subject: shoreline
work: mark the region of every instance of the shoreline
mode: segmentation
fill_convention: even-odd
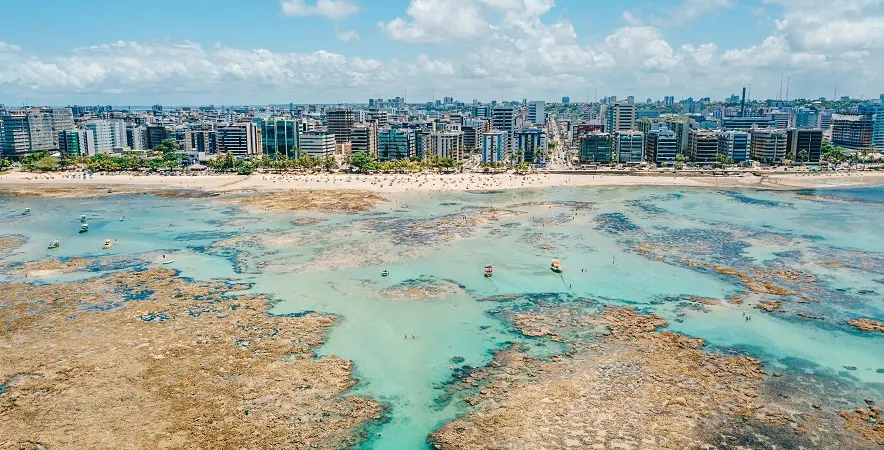
[[[369,175],[340,173],[336,174],[307,174],[199,175],[191,176],[131,175],[95,175],[89,179],[66,178],[62,173],[47,174],[20,172],[8,172],[0,176],[0,195],[43,196],[47,197],[98,196],[139,193],[164,195],[171,191],[187,191],[198,193],[274,192],[292,190],[351,190],[392,194],[432,192],[478,192],[494,190],[514,190],[559,187],[679,187],[796,191],[815,189],[860,187],[884,185],[884,172],[810,173],[772,173],[761,176],[749,173],[739,175],[721,176],[698,174],[594,174],[590,172],[576,172],[572,174],[551,174],[537,173],[525,175],[468,173],[448,174],[383,174]]]

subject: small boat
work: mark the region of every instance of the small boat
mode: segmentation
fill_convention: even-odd
[[[54,249],[59,247],[60,245],[60,244],[59,240],[54,240],[48,247],[48,249]]]
[[[80,219],[81,223],[85,223],[87,219],[86,215],[81,215],[81,218]]]
[[[104,249],[108,249],[112,247],[112,244],[110,239],[106,239],[103,246]]]
[[[491,265],[486,265],[484,271],[484,276],[487,277],[491,277],[493,273],[493,270]]]
[[[166,265],[166,264],[170,264],[174,262],[174,260],[166,260],[161,263],[161,264]]]
[[[560,273],[563,271],[562,267],[558,259],[553,259],[550,267],[553,272]]]
[[[126,219],[123,217],[122,217],[118,220],[121,222],[122,222]]]
[[[387,277],[389,275],[389,271],[385,269],[385,270],[382,271],[381,274],[382,277]]]
[[[31,212],[30,208],[25,208],[25,209],[22,213],[22,215],[29,215]]]

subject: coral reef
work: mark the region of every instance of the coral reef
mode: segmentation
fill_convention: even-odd
[[[384,197],[372,192],[353,190],[293,190],[289,191],[226,199],[225,201],[241,203],[250,209],[265,211],[283,212],[288,211],[314,211],[351,213],[368,211],[385,201]]]
[[[351,362],[332,357],[317,358],[310,349],[322,342],[325,331],[336,318],[313,313],[295,317],[268,316],[268,298],[252,295],[231,296],[249,285],[190,281],[169,270],[156,268],[143,271],[124,271],[85,281],[37,285],[22,283],[4,284],[0,297],[0,383],[6,391],[0,397],[0,446],[12,448],[210,448],[346,448],[360,440],[357,430],[382,415],[382,406],[371,400],[343,395],[355,382],[351,375]]]
[[[847,321],[847,324],[861,331],[866,332],[884,332],[884,322],[881,322],[866,318],[860,318]]]

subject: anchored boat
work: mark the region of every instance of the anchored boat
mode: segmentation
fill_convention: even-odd
[[[22,215],[29,215],[31,212],[30,208],[28,208],[26,207],[24,211],[23,210]]]
[[[60,244],[59,240],[54,240],[48,247],[48,249],[54,249],[59,247],[60,245]]]
[[[487,277],[491,277],[493,274],[493,270],[491,265],[486,265],[484,271],[484,276]]]
[[[88,229],[88,224],[84,223],[83,223],[80,228],[79,233],[84,233],[88,232],[89,228]]]
[[[104,249],[108,249],[112,247],[112,244],[110,239],[106,239],[103,246]]]
[[[389,274],[388,269],[387,271],[386,269],[382,271],[381,274],[382,277],[387,277]]]
[[[553,259],[550,267],[553,272],[560,273],[564,270],[563,269],[558,259]]]
[[[81,218],[80,219],[81,223],[85,223],[87,219],[86,215],[81,215]]]

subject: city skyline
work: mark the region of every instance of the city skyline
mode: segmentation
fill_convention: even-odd
[[[49,0],[39,9],[25,3],[4,5],[4,27],[0,34],[0,103],[141,105],[365,103],[367,98],[406,96],[410,104],[451,96],[463,102],[522,99],[554,101],[568,95],[574,103],[610,96],[660,99],[666,96],[722,99],[749,85],[753,99],[837,97],[877,98],[882,88],[874,77],[884,68],[880,56],[884,47],[884,3],[880,0],[845,0],[836,7],[820,0],[705,0],[630,1],[590,6],[576,0],[468,0],[455,5],[439,0],[266,0],[234,5],[204,0],[189,2],[113,3],[101,0],[82,5]],[[138,27],[130,24],[132,16],[146,19]]]

